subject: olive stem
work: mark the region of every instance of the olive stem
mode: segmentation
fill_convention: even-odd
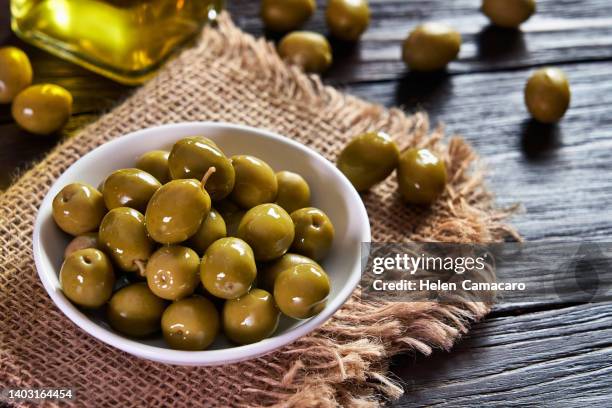
[[[134,260],[134,264],[137,266],[139,275],[142,277],[146,276],[146,262],[142,260]]]
[[[213,166],[206,171],[206,172],[202,178],[201,183],[202,187],[204,188],[208,180],[212,175],[212,174],[216,172],[216,168]]]

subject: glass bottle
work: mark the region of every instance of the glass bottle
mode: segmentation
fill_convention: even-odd
[[[214,20],[221,9],[223,0],[11,0],[12,28],[19,37],[48,51],[125,84],[139,84],[148,79],[176,48],[190,39],[200,28],[203,23]]]

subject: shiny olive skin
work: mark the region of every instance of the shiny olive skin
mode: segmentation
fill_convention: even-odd
[[[12,46],[0,47],[0,104],[11,103],[17,94],[27,87],[32,84],[32,69],[30,61],[26,54],[20,49]]]
[[[330,283],[329,278],[323,269],[312,264],[300,264],[285,270],[279,274],[275,282],[274,291],[274,299],[281,312],[290,317],[297,319],[307,319],[319,313],[325,306],[330,290]]]
[[[202,283],[205,289],[214,296],[224,299],[234,299],[247,293],[251,288],[256,277],[256,265],[252,249],[247,243],[237,238],[230,237],[220,239],[213,243],[207,250],[202,259],[200,266],[200,275]]]
[[[276,199],[276,203],[289,213],[298,209],[306,207],[310,205],[311,194],[309,185],[300,174],[287,171],[276,172],[276,177],[278,185],[278,191]]]
[[[53,133],[61,129],[67,122],[71,116],[72,110],[73,98],[69,91],[57,85],[51,84],[39,84],[28,87],[22,91],[14,98],[11,111],[14,119],[20,127],[33,134],[46,135]]]
[[[105,179],[102,190],[106,207],[109,209],[120,207],[128,207],[136,209],[140,212],[144,212],[149,201],[152,196],[161,186],[160,182],[152,175],[142,170],[134,168],[127,168],[114,171]]]
[[[230,161],[212,140],[199,136],[195,136],[182,139],[175,143],[169,155],[168,162],[171,175],[173,179],[188,179],[193,178],[201,180],[210,167],[214,167],[215,171],[207,181],[205,187],[212,200],[216,201],[224,198],[229,195],[234,187],[235,179],[234,169]]]
[[[194,249],[198,254],[203,255],[208,247],[214,242],[219,239],[227,236],[227,232],[226,225],[221,215],[215,209],[211,208],[209,215],[202,222],[198,230],[187,242],[188,246]]]
[[[74,252],[67,257],[61,267],[59,278],[62,290],[66,297],[76,304],[88,308],[98,308],[107,302],[111,297],[115,278],[111,261],[104,253],[96,249],[90,248],[88,249],[82,249]]]
[[[164,184],[171,180],[171,177],[169,169],[168,160],[170,152],[161,150],[155,150],[143,154],[138,159],[136,163],[136,168],[140,169],[152,175],[162,184]]]
[[[401,155],[397,172],[399,192],[405,202],[409,204],[422,205],[430,205],[441,195],[445,188],[447,180],[447,175],[445,163],[428,149],[419,149],[413,148],[405,151]]]
[[[256,261],[268,261],[279,257],[285,254],[293,242],[295,232],[292,220],[288,213],[281,207],[275,204],[262,204],[251,209],[245,214],[240,223],[238,229],[238,237],[248,243],[253,250]]]
[[[516,28],[529,19],[536,11],[536,0],[483,0],[482,5],[482,11],[490,20],[494,25],[505,28]]]
[[[69,234],[76,236],[97,230],[103,217],[107,213],[102,194],[96,189],[89,184],[81,183],[71,183],[63,188],[55,197],[52,204],[52,214],[56,223],[61,229]]]
[[[200,281],[199,272],[200,258],[194,250],[183,246],[173,245],[171,246],[163,246],[153,253],[146,264],[146,276],[149,289],[158,297],[169,300],[177,300],[193,294]]]
[[[275,174],[271,167],[262,160],[253,156],[245,155],[232,156],[231,161],[235,171],[235,184],[230,199],[244,209],[249,209],[263,203],[273,202],[276,198],[278,189],[278,185]]]
[[[87,233],[74,237],[66,247],[64,251],[64,258],[66,258],[75,252],[84,249],[92,248],[95,249],[100,249],[97,232],[90,232],[92,233]]]
[[[532,74],[525,87],[525,102],[530,113],[536,120],[548,124],[555,123],[562,119],[570,105],[571,99],[571,92],[569,82],[564,72],[557,68],[543,68]]]
[[[224,200],[214,204],[225,222],[226,228],[226,232],[227,236],[236,236],[237,234],[239,224],[247,210],[244,210],[229,200]]]
[[[210,300],[200,296],[193,296],[173,303],[164,311],[161,322],[164,340],[172,349],[197,351],[206,349],[213,342],[219,331],[220,325],[218,311]]]
[[[184,179],[170,181],[157,190],[148,203],[145,216],[147,230],[152,239],[162,244],[175,244],[186,240],[197,232],[203,220],[209,215],[211,207],[211,200],[209,195],[202,187],[201,183],[194,179]]]
[[[351,140],[343,150],[337,160],[337,165],[340,170],[351,182],[358,192],[362,192],[367,190],[376,184],[387,178],[397,166],[399,160],[400,152],[397,146],[390,136],[382,132],[370,132],[358,136]]]
[[[327,70],[331,65],[333,60],[331,47],[327,39],[320,34],[308,31],[294,31],[282,38],[278,46],[278,52],[281,57],[289,63],[300,67],[307,72],[321,73]]]
[[[266,28],[276,32],[285,32],[296,29],[303,25],[313,14],[316,8],[316,0],[262,0],[260,14]]]
[[[457,58],[461,47],[462,39],[460,33],[451,27],[440,23],[425,23],[415,28],[410,34],[403,44],[403,60],[410,69],[417,71],[436,71],[444,69],[451,61]]]
[[[297,265],[306,264],[312,264],[319,267],[321,266],[315,261],[307,257],[297,254],[291,253],[287,253],[279,258],[270,262],[261,264],[258,266],[257,279],[257,286],[260,288],[272,293],[274,289],[274,284],[278,275],[285,270]]]
[[[145,282],[141,282],[131,284],[120,289],[113,295],[108,305],[107,312],[107,318],[112,328],[119,332],[132,337],[145,337],[150,335],[159,331],[161,327],[161,321],[162,315],[167,305],[166,301],[154,295],[150,290]]]
[[[132,272],[138,272],[143,276],[144,271],[143,269],[144,263],[148,260],[154,249],[154,242],[148,237],[144,222],[145,218],[141,213],[134,209],[126,207],[120,207],[109,211],[102,221],[99,231],[99,242],[101,246],[111,257],[117,266],[119,266],[122,270]]]
[[[259,289],[253,289],[248,293],[238,298],[226,301],[222,313],[224,332],[229,339],[235,343],[240,344],[249,344],[257,342],[271,336],[277,328],[280,316],[280,311],[276,306],[273,297],[269,292]]]
[[[362,34],[368,27],[370,20],[370,12],[367,0],[329,0],[326,9],[326,23],[332,35],[337,38],[346,41],[355,41],[359,39]]]
[[[321,210],[313,207],[309,207],[295,211],[291,214],[291,218],[295,226],[295,237],[291,249],[292,251],[318,261],[325,257],[331,248],[335,233],[334,227],[328,216]]]

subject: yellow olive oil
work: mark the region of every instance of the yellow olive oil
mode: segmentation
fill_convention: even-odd
[[[21,38],[46,50],[120,82],[128,84],[138,84],[148,79],[176,48],[192,37],[204,23],[215,19],[222,6],[222,0],[11,0],[12,28]]]

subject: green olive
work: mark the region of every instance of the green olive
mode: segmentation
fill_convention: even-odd
[[[410,34],[403,44],[403,59],[410,69],[417,71],[436,71],[444,69],[448,64],[458,56],[461,46],[462,39],[460,33],[451,27],[440,23],[425,23],[415,28]]]
[[[46,135],[53,133],[61,129],[67,122],[72,112],[73,98],[69,91],[57,85],[51,84],[40,84],[31,86],[20,92],[14,99],[12,106],[12,116],[19,126],[28,131],[35,134]]]
[[[332,52],[330,44],[325,37],[318,33],[307,31],[294,31],[282,38],[278,46],[278,52],[281,57],[289,63],[301,67],[304,71],[309,72],[321,73],[327,70],[332,64]]]
[[[100,223],[106,212],[103,197],[101,193],[89,184],[81,183],[73,183],[64,187],[55,197],[52,204],[52,214],[56,223],[61,229],[69,234],[76,236],[89,232],[97,230]]]
[[[525,88],[525,102],[531,115],[540,122],[548,124],[558,122],[565,114],[571,102],[571,92],[569,82],[564,72],[557,68],[549,68],[551,67],[538,70],[530,77]]]
[[[145,337],[159,331],[161,322],[162,315],[168,303],[152,293],[145,282],[139,282],[124,287],[119,290],[112,296],[107,309],[107,314],[108,320],[112,328],[123,334],[134,337]]]
[[[310,205],[310,199],[311,195],[308,183],[299,174],[288,171],[283,171],[276,173],[276,175],[278,186],[278,191],[276,199],[276,203],[289,213],[298,209],[306,207]]]
[[[59,278],[62,290],[66,297],[78,305],[88,308],[98,308],[108,301],[111,297],[115,278],[111,262],[105,254],[99,250],[90,248],[88,249],[82,249],[74,252],[67,257],[61,267]]]
[[[156,295],[161,298],[169,300],[177,300],[193,294],[200,281],[199,272],[200,258],[194,250],[183,246],[174,245],[172,246],[163,246],[151,255],[146,265],[146,276],[149,288]]]
[[[506,28],[517,28],[534,14],[536,10],[536,0],[483,0],[482,5],[482,11],[490,20],[495,25]]]
[[[279,258],[270,262],[261,264],[258,269],[257,280],[257,286],[272,293],[274,289],[274,284],[277,277],[281,272],[294,266],[302,264],[312,264],[318,267],[321,267],[317,262],[307,257],[297,254],[291,253],[287,253]]]
[[[100,249],[98,241],[98,236],[97,232],[93,232],[80,235],[72,239],[65,249],[64,254],[64,258],[66,258],[75,252],[84,249],[92,248],[95,249]]]
[[[252,249],[247,243],[237,238],[229,237],[217,240],[208,248],[202,259],[200,267],[200,276],[204,288],[214,296],[225,299],[231,299],[236,298],[245,294],[250,290],[256,277],[256,265]]]
[[[188,245],[202,255],[203,255],[208,247],[214,242],[219,239],[227,236],[226,225],[222,217],[215,209],[211,209],[209,215],[202,222],[198,230],[188,241]]]
[[[327,5],[326,14],[326,23],[332,35],[342,40],[349,41],[355,41],[359,39],[362,34],[368,27],[370,19],[370,12],[367,0],[329,0]]]
[[[307,319],[321,312],[324,308],[330,292],[330,283],[329,278],[325,272],[318,266],[311,264],[300,264],[285,270],[279,274],[275,282],[274,289],[274,300],[283,314],[296,319]]]
[[[400,158],[397,174],[399,191],[404,201],[410,204],[423,205],[429,205],[433,203],[444,190],[447,182],[447,175],[445,163],[429,150],[412,148],[403,152]]]
[[[293,242],[294,236],[294,228],[292,220],[288,213],[281,207],[275,204],[262,204],[249,210],[242,219],[239,225],[237,235],[252,247],[256,261],[268,261],[279,257],[285,254]]]
[[[269,292],[259,289],[253,289],[248,293],[238,298],[226,301],[223,310],[223,324],[224,332],[229,339],[235,343],[240,344],[249,344],[257,342],[269,337],[273,334],[277,327],[279,322],[280,312],[276,306],[273,297]]]
[[[388,177],[397,166],[399,160],[400,152],[397,146],[390,136],[382,132],[370,132],[355,137],[343,150],[337,160],[337,165],[341,172],[345,174],[348,179],[359,192],[365,191]]]
[[[103,187],[103,194],[106,206],[109,209],[120,207],[128,207],[136,209],[140,212],[144,212],[149,201],[152,196],[161,186],[160,182],[152,175],[142,170],[134,168],[116,170],[106,178]]]
[[[32,69],[28,56],[20,49],[12,46],[0,47],[0,104],[4,104],[12,102],[16,95],[32,83]]]
[[[215,204],[218,211],[221,215],[224,221],[225,221],[227,236],[236,236],[237,234],[239,224],[243,217],[246,211],[237,206],[237,205],[229,200],[223,200]]]
[[[295,226],[295,237],[291,247],[292,251],[296,252],[317,261],[325,257],[331,248],[335,233],[334,227],[328,216],[321,210],[313,207],[309,207],[295,211],[291,214],[291,218]]]
[[[170,152],[159,150],[155,150],[146,153],[139,157],[136,163],[136,168],[140,169],[152,175],[162,184],[164,184],[171,180],[168,162]]]
[[[296,29],[303,25],[313,14],[316,8],[316,0],[262,0],[261,5],[261,17],[267,29],[278,32],[285,32]]]
[[[165,341],[173,349],[197,351],[206,349],[214,340],[219,331],[220,322],[217,310],[211,301],[201,296],[193,296],[175,302],[170,305],[163,314],[161,322],[162,330]]]
[[[249,209],[260,204],[273,202],[276,198],[277,194],[278,186],[275,174],[271,167],[262,160],[252,156],[244,155],[238,155],[231,158],[232,164],[235,170],[235,185],[230,197],[233,202],[246,209]]]
[[[210,168],[214,166],[215,170],[206,183],[205,187],[212,200],[217,201],[222,199],[229,195],[234,187],[235,178],[234,169],[230,161],[212,140],[199,136],[195,136],[182,139],[175,143],[169,156],[168,161],[170,172],[173,179],[187,179],[194,178],[200,181]]]
[[[109,211],[102,221],[99,232],[99,241],[101,246],[111,257],[116,264],[123,270],[133,272],[139,272],[140,276],[144,276],[144,264],[149,258],[154,249],[154,243],[149,237],[144,223],[145,219],[141,213],[134,209],[126,207],[120,207]]]
[[[210,214],[211,201],[209,196],[200,182],[194,179],[184,179],[170,181],[157,190],[148,203],[145,215],[147,232],[154,240],[163,244],[172,244],[181,242],[186,240],[197,232],[202,222]]]

